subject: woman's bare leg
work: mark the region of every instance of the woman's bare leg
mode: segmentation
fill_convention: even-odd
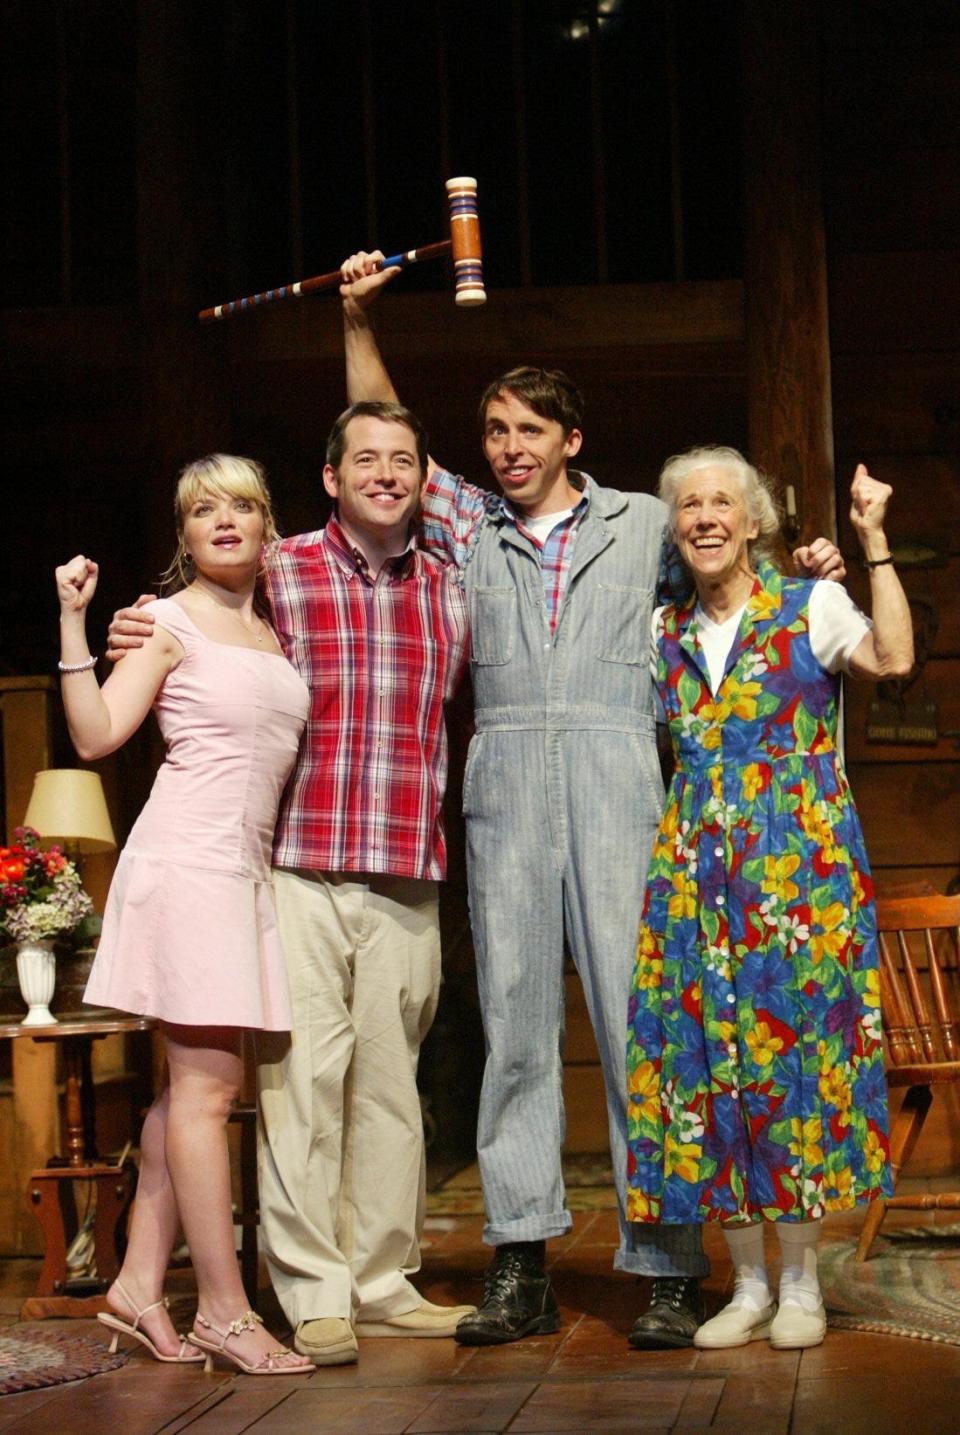
[[[123,1265],[107,1294],[108,1305],[118,1316],[132,1323],[137,1312],[160,1300],[178,1225],[176,1202],[165,1160],[165,1131],[169,1106],[169,1092],[166,1087],[152,1105],[145,1119],[141,1135],[139,1176]],[[161,1353],[173,1356],[179,1352],[180,1342],[163,1305],[147,1313],[139,1326],[153,1341]],[[193,1346],[186,1353],[198,1353]]]
[[[241,1283],[235,1248],[226,1124],[242,1080],[241,1033],[238,1029],[175,1026],[163,1024],[170,1080],[165,1149],[167,1164],[198,1284],[198,1311],[221,1332],[249,1309],[250,1303]],[[259,1325],[230,1340],[229,1350],[252,1365],[284,1348]],[[310,1368],[310,1362],[290,1353],[289,1362]]]

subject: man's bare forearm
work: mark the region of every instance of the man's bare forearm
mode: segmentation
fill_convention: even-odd
[[[384,364],[372,325],[366,312],[362,310],[351,311],[348,305],[343,306],[347,397],[350,404],[362,401],[398,401],[398,395]]]
[[[398,402],[398,395],[384,364],[372,323],[371,312],[382,290],[400,271],[395,267],[380,269],[384,256],[378,251],[360,251],[344,261],[340,269],[344,280],[340,290],[343,313],[347,393],[349,404],[363,401]]]

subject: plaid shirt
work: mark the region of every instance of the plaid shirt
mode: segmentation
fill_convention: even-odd
[[[446,782],[447,756],[444,703],[452,694],[465,664],[468,634],[465,600],[449,569],[413,545],[372,578],[362,554],[352,548],[335,519],[322,530],[281,541],[274,550],[268,585],[276,628],[287,656],[311,689],[311,709],[296,766],[281,803],[273,853],[274,866],[341,872],[367,872],[437,880],[445,876],[446,850],[441,810]]]
[[[583,496],[572,512],[542,541],[524,526],[522,516],[501,496],[488,493],[445,471],[437,469],[432,472],[425,494],[421,528],[424,546],[453,561],[460,572],[466,563],[486,514],[504,517],[534,545],[540,563],[547,616],[551,632],[555,630],[558,612],[565,592],[576,535],[589,504],[589,493],[584,484],[584,475],[568,473],[572,485],[583,490]]]

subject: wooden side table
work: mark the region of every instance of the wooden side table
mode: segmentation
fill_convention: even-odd
[[[21,1319],[35,1319],[47,1315],[89,1315],[92,1309],[105,1308],[99,1295],[93,1301],[79,1299],[70,1290],[66,1261],[67,1246],[78,1228],[76,1182],[91,1183],[96,1197],[94,1242],[97,1270],[96,1290],[105,1291],[119,1270],[125,1245],[124,1220],[136,1187],[137,1169],[133,1161],[107,1162],[97,1154],[95,1134],[95,1090],[91,1070],[92,1042],[113,1034],[151,1030],[157,1023],[149,1018],[80,1014],[47,1026],[23,1027],[20,1022],[0,1018],[0,1038],[28,1038],[39,1042],[62,1042],[65,1078],[65,1155],[52,1155],[45,1166],[31,1173],[29,1199],[44,1236],[45,1257],[34,1296],[21,1309]],[[90,1281],[84,1282],[84,1294],[90,1293]]]

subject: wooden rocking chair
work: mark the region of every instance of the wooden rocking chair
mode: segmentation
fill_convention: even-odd
[[[888,1086],[908,1088],[890,1135],[891,1166],[894,1184],[915,1146],[932,1101],[934,1086],[960,1081],[960,1025],[957,987],[960,982],[960,896],[928,895],[877,900],[883,1028],[887,1042],[886,1071]],[[864,1261],[889,1207],[922,1210],[935,1208],[960,1209],[960,1193],[922,1193],[876,1200],[868,1207],[854,1259]]]

